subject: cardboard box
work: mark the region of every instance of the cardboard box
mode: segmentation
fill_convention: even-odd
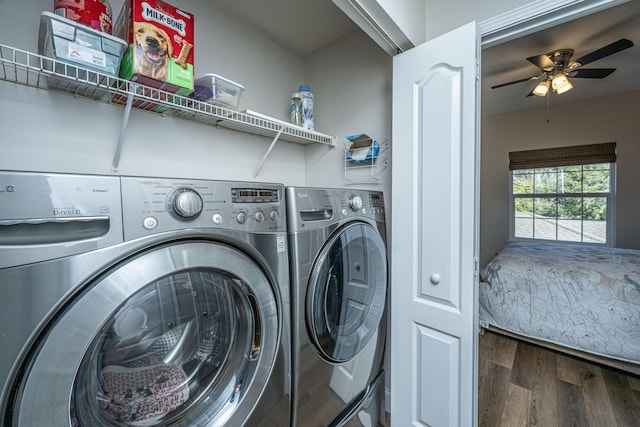
[[[128,42],[129,46],[122,60],[119,77],[186,97],[193,92],[194,82],[193,68],[194,62],[194,19],[193,15],[160,0],[125,0],[114,27],[114,33]]]

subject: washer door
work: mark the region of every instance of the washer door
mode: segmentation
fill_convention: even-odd
[[[311,339],[319,353],[330,362],[337,363],[346,362],[358,355],[376,333],[384,311],[387,287],[387,261],[384,241],[376,229],[365,223],[353,223],[345,226],[336,232],[323,248],[313,268],[307,294],[307,322],[310,332]]]
[[[96,281],[63,312],[49,329],[32,357],[18,392],[15,415],[20,426],[42,425],[44,419],[48,425],[97,426],[149,425],[174,426],[241,424],[249,414],[268,380],[276,353],[280,328],[276,297],[268,279],[258,265],[242,252],[222,244],[194,242],[174,244],[147,252],[112,270]]]

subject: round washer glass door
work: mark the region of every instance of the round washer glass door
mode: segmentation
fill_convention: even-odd
[[[339,363],[348,361],[360,353],[376,333],[384,312],[387,288],[387,265],[385,245],[377,229],[365,223],[351,223],[338,230],[322,249],[313,268],[307,292],[307,306],[306,315],[312,341],[320,354],[331,362]]]
[[[18,426],[37,425],[46,419],[50,425],[107,426],[176,426],[241,424],[248,415],[268,379],[277,349],[279,325],[276,297],[269,281],[258,265],[242,252],[221,244],[194,242],[171,245],[149,251],[114,269],[99,279],[69,306],[43,338],[26,374],[19,398]]]

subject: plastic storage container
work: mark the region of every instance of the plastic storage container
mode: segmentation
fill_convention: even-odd
[[[194,91],[191,97],[200,101],[207,102],[237,109],[238,108],[241,96],[245,89],[243,86],[230,80],[212,73],[208,73],[196,79],[194,86]]]
[[[39,38],[39,53],[44,56],[92,70],[113,76],[117,76],[119,71],[121,59],[127,47],[127,43],[123,40],[69,19],[44,11],[41,15]],[[55,72],[68,75],[75,78],[84,79],[86,72],[73,67],[65,67],[64,64],[56,63]]]

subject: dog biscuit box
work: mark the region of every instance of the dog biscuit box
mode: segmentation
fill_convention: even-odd
[[[128,42],[129,46],[121,62],[120,77],[132,81],[184,96],[191,94],[194,87],[193,65],[194,61],[194,19],[193,15],[160,0],[126,0],[113,27],[116,35]]]

